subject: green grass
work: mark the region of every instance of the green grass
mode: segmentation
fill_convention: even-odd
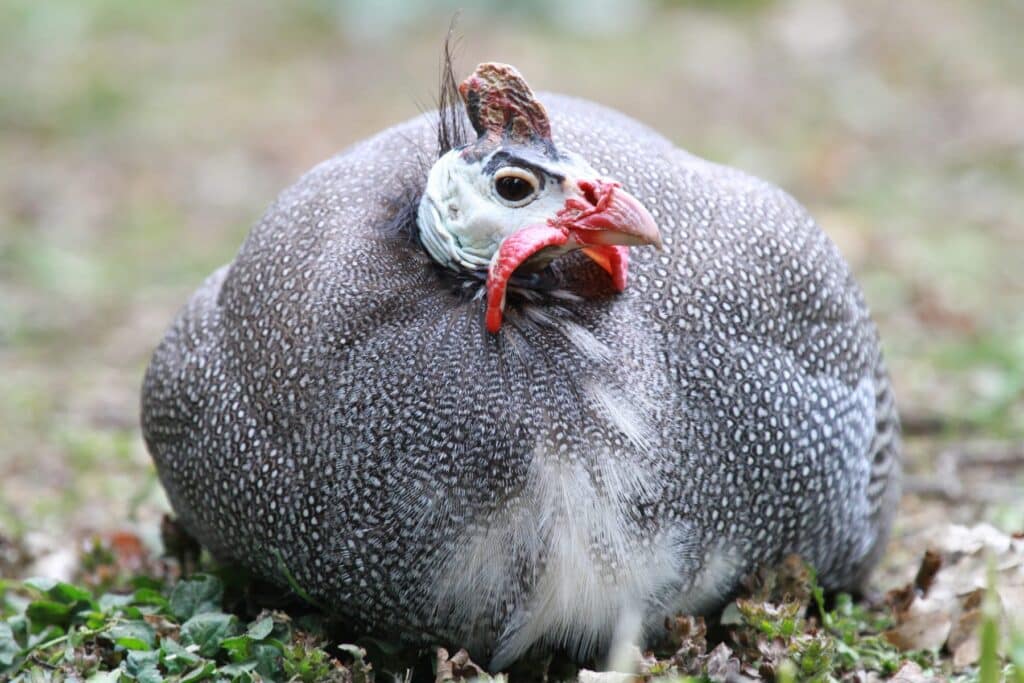
[[[321,681],[366,680],[370,670],[359,647],[329,645],[317,620],[293,620],[282,613],[265,612],[247,621],[222,610],[225,586],[219,577],[200,574],[173,584],[144,576],[134,576],[115,590],[106,591],[45,579],[0,583],[3,601],[0,629],[0,678],[15,681],[32,681],[41,676],[76,675],[102,681],[136,681],[143,682],[216,680],[243,683],[259,680]]]
[[[435,660],[430,651],[402,652],[370,640],[358,645],[336,640],[337,626],[298,602],[287,612],[254,609],[246,576],[205,563],[207,572],[173,580],[175,565],[151,561],[143,572],[118,571],[118,553],[99,543],[82,558],[83,576],[73,584],[43,578],[0,582],[0,679],[18,682],[73,675],[100,681],[157,683],[161,681],[338,681],[369,682],[382,670],[410,676],[405,667]],[[1024,680],[1024,633],[1001,634],[992,591],[986,600],[980,637],[982,656],[977,668],[953,673],[935,652],[902,652],[882,637],[893,622],[883,609],[871,609],[839,594],[829,607],[809,571],[791,563],[776,571],[758,573],[747,596],[731,604],[713,638],[701,619],[681,618],[668,637],[669,647],[647,655],[640,676],[645,681],[709,681],[709,651],[720,642],[728,646],[744,672],[781,681],[824,683],[866,670],[890,677],[908,662],[915,662],[928,675],[985,683]],[[456,667],[449,681],[463,680],[470,669]],[[543,675],[545,664],[537,663],[533,675]]]

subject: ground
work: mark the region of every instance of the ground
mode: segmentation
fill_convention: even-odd
[[[166,504],[138,434],[138,390],[146,360],[174,313],[205,274],[232,257],[245,233],[276,194],[310,166],[360,138],[431,107],[435,96],[439,47],[453,9],[446,3],[412,13],[386,3],[370,13],[354,2],[244,3],[237,1],[158,3],[11,0],[0,7],[0,523],[0,537],[29,552],[0,552],[0,576],[71,575],[85,539],[124,530],[158,548],[158,522]],[[615,2],[559,4],[486,4],[462,14],[458,62],[463,72],[487,58],[515,63],[535,86],[600,101],[643,120],[692,152],[767,177],[805,203],[851,262],[879,325],[906,430],[906,494],[876,586],[881,593],[912,578],[925,549],[949,536],[949,525],[988,523],[1007,534],[1024,529],[1024,86],[1024,44],[1018,38],[1024,7],[1014,0],[970,3],[946,1]]]

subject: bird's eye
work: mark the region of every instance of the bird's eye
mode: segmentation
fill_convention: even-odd
[[[533,174],[523,169],[512,167],[507,167],[500,170],[495,174],[494,189],[497,195],[506,202],[515,206],[523,205],[537,193],[538,182]]]

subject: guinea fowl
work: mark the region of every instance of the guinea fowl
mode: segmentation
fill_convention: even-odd
[[[282,586],[294,581],[321,604],[362,632],[397,636],[406,643],[450,642],[499,669],[527,654],[560,648],[581,659],[605,652],[616,632],[656,635],[666,615],[715,611],[754,567],[796,552],[815,566],[826,589],[860,587],[883,549],[899,492],[898,423],[878,340],[859,290],[836,248],[795,200],[769,183],[692,156],[644,126],[616,112],[573,98],[545,94],[543,106],[512,66],[482,63],[454,94],[450,72],[442,103],[465,102],[384,131],[314,168],[279,198],[247,238],[233,262],[211,275],[182,311],[153,356],[142,390],[144,436],[180,523],[217,556],[236,561]]]

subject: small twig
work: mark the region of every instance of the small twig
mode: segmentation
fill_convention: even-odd
[[[45,642],[33,646],[25,651],[26,653],[30,649],[35,652],[46,650],[67,640],[75,633],[81,634],[84,638],[90,638],[98,635],[104,632],[110,625],[118,623],[117,621],[110,621],[105,624],[104,628],[91,630],[87,629],[73,630],[69,632]]]
[[[940,499],[952,503],[975,503],[982,504],[987,503],[1018,500],[1020,495],[1019,487],[1015,485],[998,486],[988,485],[972,485],[968,491],[959,480],[933,477],[906,476],[903,483],[904,492],[926,498]]]
[[[955,458],[959,466],[974,467],[1011,467],[1024,465],[1024,443],[1013,442],[1009,443],[1001,442],[986,441],[984,442],[974,442],[962,444],[960,450],[950,449],[950,456]]]
[[[28,658],[28,660],[47,669],[52,670],[56,670],[58,666],[47,661],[41,658],[39,651],[34,651]]]
[[[926,436],[950,432],[959,432],[974,433],[978,431],[980,427],[975,421],[958,417],[931,413],[901,413],[900,418],[901,430],[905,436]]]

